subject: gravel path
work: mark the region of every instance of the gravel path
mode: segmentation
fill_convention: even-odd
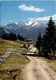
[[[30,63],[29,63],[25,66],[24,73],[24,80],[56,80],[56,74],[52,69],[47,66],[46,61],[44,61],[40,59],[34,58],[36,57],[28,56],[29,60],[30,58]],[[27,53],[30,54],[32,53]],[[33,48],[32,50],[34,50]]]

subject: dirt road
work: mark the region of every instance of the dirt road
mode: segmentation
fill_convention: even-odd
[[[24,80],[56,80],[56,73],[54,73],[52,69],[47,66],[46,62],[40,59],[38,59],[34,57],[30,56],[27,57],[30,59],[30,63],[29,63],[25,66],[24,73]],[[30,53],[29,53],[27,54],[32,54]],[[33,50],[33,49],[32,48],[32,50]]]

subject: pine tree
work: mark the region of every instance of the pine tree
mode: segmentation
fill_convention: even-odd
[[[41,55],[41,51],[42,45],[42,39],[41,34],[40,32],[36,42],[36,46],[39,51],[39,55]]]
[[[49,54],[47,53],[51,53],[53,50],[54,55],[55,54],[56,42],[56,33],[55,24],[53,20],[52,21],[52,17],[50,17],[50,19],[48,23],[48,28],[47,26],[46,30],[43,40],[43,52]]]
[[[5,34],[3,34],[2,39],[8,39],[8,37],[7,33]]]
[[[17,40],[16,34],[12,33],[10,33],[8,37],[10,41],[11,40]]]
[[[17,39],[22,40],[20,41],[24,41],[25,38],[21,35],[18,34]]]

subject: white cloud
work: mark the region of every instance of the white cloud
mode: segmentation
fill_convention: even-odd
[[[32,5],[28,6],[24,5],[26,4],[22,4],[17,7],[24,11],[30,11],[41,12],[45,11],[45,9],[35,8],[36,7]]]
[[[55,15],[43,17],[37,18],[35,19],[40,20],[44,20],[48,21],[50,18],[51,16],[53,20],[56,20],[56,13]]]
[[[48,21],[50,18],[51,16],[54,21],[55,19],[56,21],[56,14],[53,14],[55,15],[43,17],[37,18],[30,18],[27,20],[33,19],[31,20],[35,19],[33,20],[39,20],[39,21],[43,20],[44,21]]]

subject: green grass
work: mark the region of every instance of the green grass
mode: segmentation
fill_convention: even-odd
[[[16,76],[16,80],[23,80],[23,70],[25,66],[29,61],[27,57],[23,55],[20,55],[19,53],[19,55],[15,53],[13,54],[12,54],[9,56],[8,57],[4,62],[3,61],[1,65],[0,63],[0,79],[5,80],[13,80],[14,76]],[[0,56],[7,52],[9,50],[7,49],[13,48],[18,49],[16,50],[23,49],[23,45],[25,45],[21,42],[23,41],[18,40],[16,41],[4,40],[0,38]],[[23,51],[23,53],[24,53],[24,52]]]
[[[37,45],[36,44],[36,42],[32,41],[31,42],[27,42],[27,44]]]
[[[22,50],[23,44],[21,44],[19,40],[16,41],[4,40],[0,38],[0,57],[2,55],[7,51],[9,50],[7,49],[14,48],[18,50],[21,48]]]
[[[16,78],[16,80],[23,80],[23,73],[22,72],[25,66],[29,61],[27,57],[22,55],[15,54],[11,54],[1,65],[0,63],[0,78],[5,80],[8,79],[9,80],[9,78],[13,79],[13,76],[16,75],[17,75]]]

